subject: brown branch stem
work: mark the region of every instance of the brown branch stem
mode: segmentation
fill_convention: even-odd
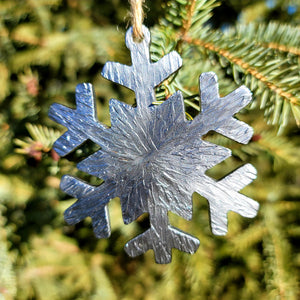
[[[296,47],[289,47],[285,45],[274,43],[263,43],[260,45],[266,48],[277,50],[284,52],[285,52],[299,56],[300,56],[300,49],[299,49]]]

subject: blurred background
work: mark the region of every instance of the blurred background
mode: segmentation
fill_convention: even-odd
[[[134,94],[130,91],[101,78],[100,71],[107,60],[130,64],[130,55],[125,47],[124,34],[130,23],[128,2],[119,0],[23,0],[1,0],[0,5],[0,250],[0,299],[168,299],[295,299],[299,299],[300,235],[299,205],[300,185],[299,161],[300,89],[300,0],[228,0],[224,1],[206,0],[154,0],[145,2],[146,24],[152,31],[151,55],[154,61],[175,48],[183,57],[183,67],[178,73],[157,88],[157,106],[176,90],[181,90],[184,95],[188,120],[192,119],[200,109],[198,78],[202,72],[213,71],[218,75],[221,95],[227,94],[242,84],[248,85],[253,94],[253,102],[236,116],[254,127],[254,135],[249,145],[242,145],[210,132],[204,139],[231,148],[233,156],[210,170],[208,174],[218,180],[239,166],[251,162],[258,171],[258,178],[241,192],[261,203],[258,215],[255,219],[247,219],[229,212],[229,231],[225,237],[213,236],[210,229],[207,200],[194,194],[193,221],[187,221],[170,213],[170,223],[200,239],[200,247],[193,256],[174,250],[172,263],[168,265],[155,265],[152,251],[133,259],[128,257],[123,249],[126,242],[149,227],[148,216],[142,216],[130,225],[123,225],[119,200],[115,199],[109,204],[112,232],[110,239],[97,240],[94,236],[89,218],[75,226],[67,226],[63,219],[63,211],[76,201],[59,190],[60,177],[65,174],[75,175],[93,184],[97,184],[99,180],[76,170],[76,163],[95,151],[95,145],[87,143],[66,158],[60,158],[52,148],[53,142],[66,130],[49,119],[47,115],[50,105],[56,102],[75,108],[75,88],[78,83],[91,82],[95,88],[99,121],[109,125],[108,101],[111,97],[134,105]]]

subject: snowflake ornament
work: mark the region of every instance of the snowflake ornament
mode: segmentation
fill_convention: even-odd
[[[198,239],[169,225],[168,218],[168,210],[188,220],[192,219],[192,193],[197,192],[208,200],[209,204],[212,232],[216,235],[225,235],[227,231],[227,212],[233,211],[245,217],[252,218],[256,216],[259,206],[257,202],[238,192],[256,178],[256,170],[252,165],[246,164],[219,181],[210,178],[204,172],[228,158],[232,153],[229,149],[202,140],[201,137],[212,130],[240,143],[248,143],[253,133],[252,128],[232,117],[251,101],[251,93],[246,87],[242,86],[224,98],[219,97],[217,77],[214,73],[203,73],[200,77],[201,111],[193,121],[186,120],[182,94],[178,91],[159,106],[150,105],[155,101],[154,88],[181,67],[182,61],[178,53],[173,51],[155,63],[151,62],[149,53],[150,35],[148,28],[143,27],[144,39],[140,42],[134,42],[131,27],[126,34],[126,44],[131,52],[132,65],[128,66],[113,62],[106,62],[102,74],[105,78],[134,90],[136,97],[137,107],[133,107],[114,99],[110,99],[111,128],[102,124],[97,120],[93,89],[91,84],[79,84],[76,89],[76,110],[57,104],[53,104],[48,115],[55,121],[65,126],[68,130],[56,142],[54,146],[59,155],[64,156],[74,150],[88,139],[99,145],[101,149],[82,161],[77,165],[78,169],[105,180],[100,186],[93,186],[71,176],[62,176],[61,189],[78,200],[65,211],[65,220],[70,224],[75,224],[87,217],[91,217],[95,234],[99,238],[106,238],[110,236],[110,226],[107,206],[110,200],[116,197],[120,198],[124,223],[129,224],[145,213],[149,213],[150,227],[147,231],[129,241],[125,246],[125,251],[132,257],[142,254],[148,250],[153,249],[157,263],[169,263],[171,259],[171,249],[176,248],[187,253],[194,253],[200,245]]]

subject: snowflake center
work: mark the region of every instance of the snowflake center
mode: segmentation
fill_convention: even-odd
[[[141,163],[146,166],[147,166],[153,162],[158,153],[158,151],[153,149],[153,150],[150,151],[145,154],[145,155],[142,159]]]

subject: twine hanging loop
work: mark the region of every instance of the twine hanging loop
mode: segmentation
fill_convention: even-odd
[[[142,26],[144,18],[143,3],[146,1],[144,0],[129,0],[131,12],[130,14],[131,16],[131,22],[133,30],[133,38],[138,41],[141,41],[143,38]]]

